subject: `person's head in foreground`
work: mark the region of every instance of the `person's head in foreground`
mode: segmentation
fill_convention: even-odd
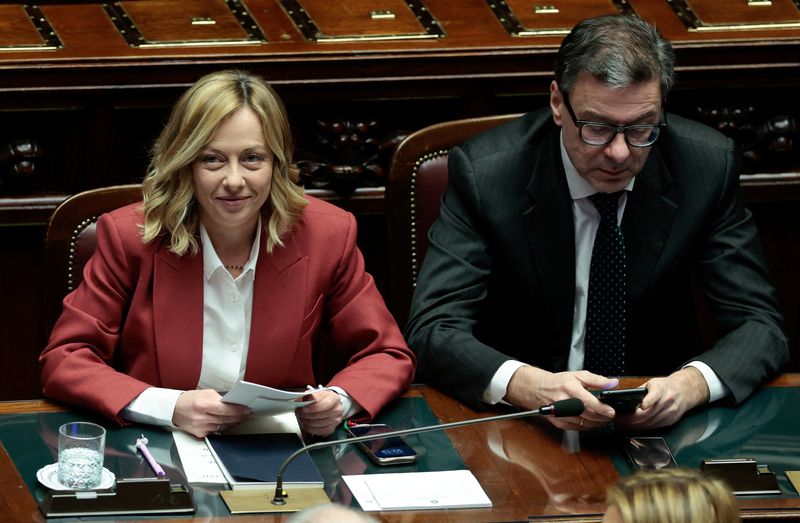
[[[375,519],[360,511],[332,503],[309,508],[295,514],[289,519],[287,523],[378,523]]]
[[[603,523],[731,523],[740,521],[738,509],[734,496],[722,481],[702,474],[697,470],[678,468],[649,472],[640,472],[623,478],[609,488],[607,495],[607,509],[603,519]]]

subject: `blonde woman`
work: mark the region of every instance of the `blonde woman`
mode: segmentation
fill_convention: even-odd
[[[239,423],[252,415],[247,407],[222,403],[221,395],[240,379],[280,388],[302,388],[319,385],[312,366],[325,335],[325,359],[343,362],[327,384],[334,389],[312,393],[315,403],[296,411],[302,427],[312,434],[328,435],[344,417],[370,418],[409,385],[416,363],[365,267],[356,241],[356,224],[352,214],[302,193],[292,155],[292,140],[285,110],[275,92],[260,78],[241,71],[223,71],[202,77],[180,98],[155,145],[153,157],[143,185],[143,202],[103,215],[97,222],[97,251],[85,268],[82,286],[65,298],[61,316],[41,357],[44,393],[50,398],[97,410],[120,424],[138,422],[177,427],[200,438]]]
[[[609,488],[607,495],[607,509],[603,523],[732,523],[740,521],[738,510],[734,496],[722,481],[702,475],[698,470],[676,468],[678,469],[665,469],[655,472],[641,472],[623,478],[616,484]]]

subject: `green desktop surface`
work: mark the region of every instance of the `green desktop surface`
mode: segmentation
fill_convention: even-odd
[[[38,504],[49,490],[36,479],[36,471],[49,464],[57,462],[58,428],[67,421],[92,421],[107,428],[107,436],[104,466],[120,478],[147,478],[155,476],[142,456],[134,447],[136,439],[142,434],[148,438],[148,447],[164,469],[171,482],[188,485],[183,474],[179,456],[170,432],[154,427],[139,425],[122,428],[114,426],[104,419],[83,411],[1,415],[0,420],[0,439]],[[324,479],[326,492],[334,500],[347,505],[356,503],[341,478],[342,475],[371,473],[451,470],[467,468],[444,431],[436,431],[408,436],[404,439],[419,453],[415,464],[380,467],[373,464],[355,445],[349,444],[320,449],[310,452]],[[423,397],[399,398],[385,408],[377,422],[387,423],[397,430],[439,424]],[[192,484],[190,488],[196,509],[194,516],[222,516],[230,514],[218,492],[228,485]],[[344,431],[340,428],[329,439],[346,438]],[[140,514],[126,519],[144,519]],[[125,520],[126,516],[115,516],[115,519]],[[59,517],[57,521],[71,521]],[[93,519],[84,517],[79,520]]]
[[[617,432],[606,440],[607,449],[620,475],[631,474],[632,468],[620,450],[623,437],[642,435],[662,436],[671,450],[678,465],[682,467],[699,468],[704,459],[752,458],[775,473],[783,496],[797,497],[797,493],[785,475],[786,470],[800,470],[800,387],[769,387],[760,390],[738,407],[716,404],[691,411],[676,426],[642,434]]]

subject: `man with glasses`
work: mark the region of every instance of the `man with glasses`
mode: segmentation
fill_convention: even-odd
[[[530,409],[567,397],[579,397],[587,408],[580,418],[548,418],[558,428],[589,429],[615,421],[640,429],[670,425],[695,406],[724,398],[739,404],[788,360],[788,347],[754,223],[741,201],[733,142],[710,128],[665,112],[665,101],[673,83],[673,48],[654,28],[636,16],[617,15],[586,20],[577,25],[560,45],[548,107],[474,138],[449,153],[449,182],[439,217],[429,233],[430,246],[419,277],[407,329],[407,340],[418,356],[418,377],[467,402],[492,404],[503,401]],[[616,388],[620,375],[657,376],[646,382],[647,394],[633,414],[619,415],[589,391]],[[700,342],[692,282],[695,274],[714,317],[717,340],[708,351]]]

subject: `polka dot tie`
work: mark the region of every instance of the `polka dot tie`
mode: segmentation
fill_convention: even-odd
[[[619,376],[625,373],[625,344],[627,283],[624,239],[621,229],[617,223],[618,201],[622,191],[610,194],[596,193],[590,197],[601,217],[593,248],[590,268],[586,325],[584,369],[605,376]]]

